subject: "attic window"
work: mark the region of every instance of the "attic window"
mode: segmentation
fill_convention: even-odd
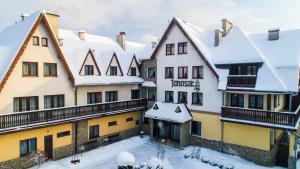
[[[85,75],[94,75],[94,66],[92,65],[85,65]]]
[[[182,112],[179,106],[177,106],[177,108],[175,110],[176,113],[178,113]]]
[[[157,104],[154,104],[153,108],[154,110],[158,110],[159,108]]]
[[[41,37],[41,43],[43,47],[48,47],[48,38],[43,37],[42,39]]]
[[[113,76],[117,76],[117,67],[115,66],[110,66],[110,75]]]
[[[130,73],[131,71],[131,76],[136,76],[136,68],[135,67],[131,67]]]
[[[39,37],[37,36],[33,36],[33,37],[32,41],[34,46],[39,46]]]

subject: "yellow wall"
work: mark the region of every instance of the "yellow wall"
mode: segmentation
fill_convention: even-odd
[[[296,142],[296,139],[294,134],[290,134],[290,138],[289,151],[289,155],[290,157],[294,157],[294,153],[295,155],[294,150],[294,146]],[[296,132],[299,137],[300,134],[300,127],[299,125],[297,132]]]
[[[258,149],[269,151],[270,147],[270,129],[266,128],[259,127],[232,123],[224,122],[224,142],[226,143],[235,144]]]
[[[40,151],[44,151],[44,136],[53,135],[53,148],[56,148],[64,146],[69,145],[72,143],[72,137],[70,133],[70,135],[68,136],[57,138],[57,133],[67,131],[71,131],[69,132],[72,133],[72,126],[70,122],[69,124],[65,124],[54,126],[36,129],[23,131],[4,135],[0,135],[0,151],[1,149],[0,158],[0,162],[1,162],[17,158],[21,157],[20,156],[20,140],[23,140],[33,138],[37,138],[37,150]]]
[[[107,135],[125,130],[133,128],[138,127],[138,125],[136,125],[136,120],[140,120],[140,113],[138,112],[129,112],[131,113],[127,113],[113,116],[109,116],[96,119],[92,119],[88,121],[88,126],[99,125],[99,136],[102,136]],[[108,122],[112,122],[110,121],[117,121],[117,125],[108,127]],[[132,117],[133,117],[133,121],[126,122],[126,119]],[[140,122],[141,124],[141,121]]]
[[[203,113],[191,112],[193,116],[193,120],[196,121],[200,121],[201,123],[201,137],[212,140],[221,140],[221,126],[220,117],[219,115]]]

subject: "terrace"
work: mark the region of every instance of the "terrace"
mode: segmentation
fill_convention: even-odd
[[[66,107],[50,109],[30,111],[17,113],[12,113],[0,115],[0,133],[3,133],[15,130],[23,129],[55,124],[63,123],[93,118],[118,114],[133,111],[137,111],[146,109],[147,105],[147,99],[135,99],[137,100],[132,100],[113,102],[86,105],[70,107]]]

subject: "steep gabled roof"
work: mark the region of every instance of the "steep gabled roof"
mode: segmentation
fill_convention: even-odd
[[[185,26],[184,21],[176,17],[174,17],[171,22],[168,26],[162,37],[157,46],[153,52],[151,56],[152,59],[155,59],[158,51],[162,46],[171,30],[173,26],[178,26],[179,28],[192,45],[195,49],[204,62],[206,63],[209,68],[216,77],[217,79],[219,78],[217,72],[216,73],[216,68],[214,64],[209,56],[202,53],[204,51],[201,45],[201,41],[200,41],[196,38],[194,38],[188,28],[188,27]]]
[[[137,70],[139,73],[140,74],[141,74],[140,70],[139,63],[137,60],[135,55],[133,55],[131,62],[128,68],[127,75],[129,75],[130,69],[132,66],[133,62],[135,62],[137,66]]]
[[[107,76],[108,72],[114,58],[116,61],[118,66],[117,66],[120,71],[122,77],[123,75],[123,73],[122,68],[119,61],[117,56],[116,53],[113,53],[113,54],[110,61],[108,66],[107,67],[106,74]]]
[[[88,57],[91,56],[93,61],[96,68],[99,73],[100,76],[101,74],[101,72],[96,61],[92,50],[90,49],[89,49],[87,54],[84,60],[80,69],[79,74],[81,72],[85,64]]]
[[[46,16],[46,11],[42,10],[36,12],[29,16],[23,21],[21,21],[3,30],[0,34],[0,82],[1,80],[0,87],[0,92],[8,79],[14,67],[23,53],[26,47],[34,32],[41,23],[44,23],[46,28],[49,33],[50,37],[53,42],[59,57],[63,63],[67,71],[70,80],[74,83],[74,78],[71,72],[62,52],[60,48],[59,44]]]

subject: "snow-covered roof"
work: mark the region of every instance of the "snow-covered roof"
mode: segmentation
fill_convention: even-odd
[[[186,106],[183,104],[167,103],[159,102],[155,102],[152,108],[147,111],[146,110],[145,117],[156,119],[157,119],[174,122],[183,123],[192,119],[192,117]]]
[[[177,21],[204,56],[213,69],[219,75],[219,82],[218,89],[225,90],[226,88],[228,72],[217,69],[215,65],[226,64],[260,63],[262,63],[262,67],[258,71],[256,85],[252,90],[259,91],[291,92],[298,92],[298,73],[300,65],[300,40],[300,30],[293,30],[280,32],[280,36],[279,40],[271,41],[267,40],[267,33],[263,34],[249,35],[243,31],[240,27],[234,25],[227,35],[221,39],[220,44],[216,47],[214,46],[215,34],[214,29],[202,29],[175,16],[173,20]]]
[[[63,39],[63,46],[61,47],[70,66],[75,78],[75,85],[100,85],[117,84],[121,84],[142,83],[143,79],[140,77],[127,75],[128,69],[129,71],[131,60],[132,62],[134,55],[140,61],[140,56],[145,57],[145,55],[140,55],[145,48],[145,51],[149,50],[147,45],[135,42],[127,41],[125,43],[125,50],[123,50],[116,40],[103,36],[85,33],[85,39],[81,40],[78,35],[78,32],[69,30],[59,29],[59,37]],[[80,69],[89,50],[93,50],[93,56],[94,56],[101,73],[101,76],[81,76],[79,73]],[[119,63],[121,71],[123,72],[123,76],[110,76],[106,75],[107,70],[114,53]]]
[[[8,27],[0,32],[0,81],[2,81],[9,68],[17,54],[21,48],[26,39],[33,27],[41,13],[46,11],[38,11],[25,18],[24,21],[20,21]]]
[[[156,84],[152,81],[144,81],[142,84],[143,87],[156,87]]]

